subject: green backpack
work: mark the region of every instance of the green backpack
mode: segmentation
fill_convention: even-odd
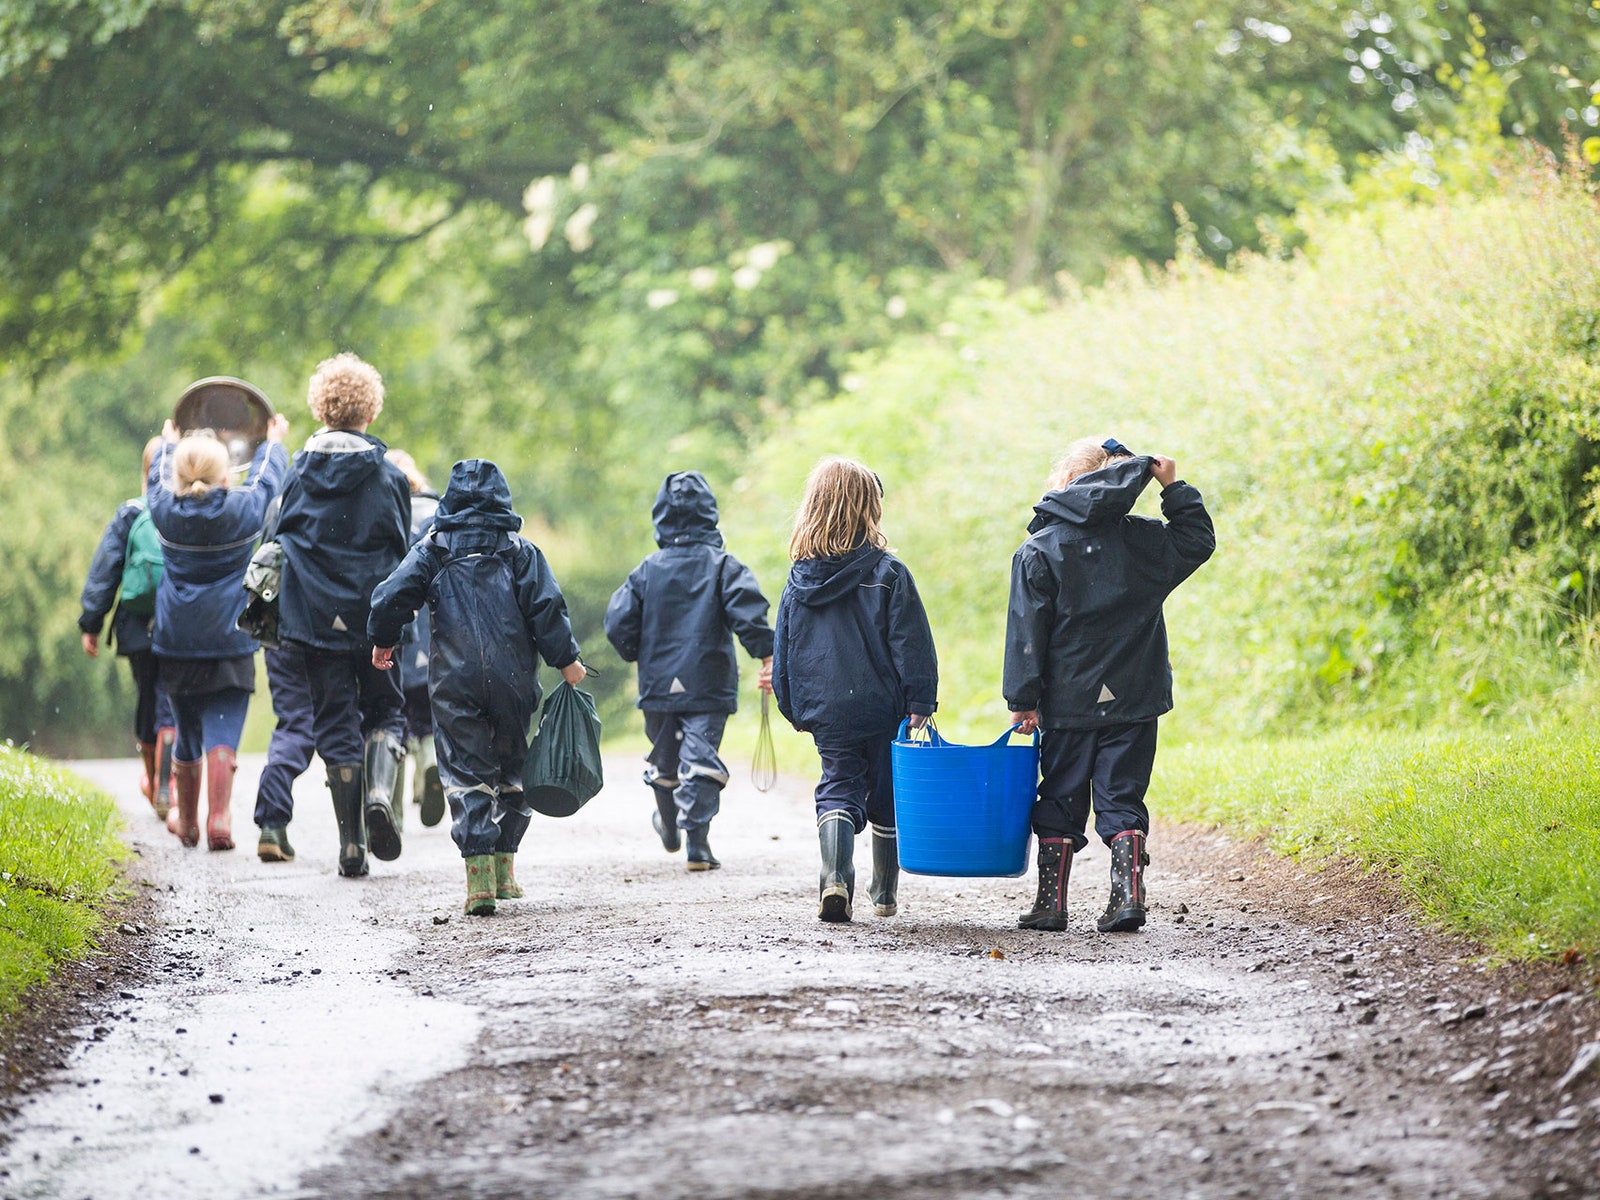
[[[163,555],[159,536],[153,524],[148,508],[142,508],[129,531],[120,588],[120,606],[138,616],[152,616],[155,611],[157,590],[163,574]]]

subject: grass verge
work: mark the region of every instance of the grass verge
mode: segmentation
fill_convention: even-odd
[[[117,894],[120,877],[116,866],[125,852],[117,834],[121,822],[112,799],[78,778],[23,751],[0,746],[0,1025],[10,1021],[27,989],[47,979],[57,965],[87,953],[108,903]]]
[[[1266,835],[1273,848],[1312,863],[1328,854],[1346,854],[1391,870],[1428,916],[1510,958],[1544,958],[1600,951],[1600,731],[1554,719],[1524,730],[1433,733],[1347,729],[1320,737],[1179,746],[1159,757],[1151,798],[1153,811],[1171,819],[1211,822]]]

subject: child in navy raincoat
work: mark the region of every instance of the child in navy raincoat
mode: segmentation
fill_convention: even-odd
[[[724,550],[715,498],[701,473],[687,470],[666,476],[652,509],[658,551],[644,559],[612,596],[605,617],[606,634],[622,660],[638,663],[638,707],[644,711],[646,735],[652,743],[644,778],[654,791],[657,809],[651,820],[667,852],[676,852],[685,836],[688,871],[703,871],[721,866],[709,847],[708,826],[720,809],[720,795],[730,776],[718,753],[727,717],[737,709],[738,672],[732,639],[737,636],[750,656],[762,660],[763,675],[771,663],[774,636],[766,618],[769,605],[750,569]]]
[[[1086,824],[1092,802],[1098,836],[1111,849],[1111,898],[1097,925],[1101,932],[1138,930],[1145,922],[1144,872],[1149,821],[1145,800],[1155,756],[1158,718],[1174,706],[1163,600],[1210,557],[1216,545],[1213,526],[1198,490],[1176,478],[1176,463],[1165,456],[1134,456],[1116,441],[1087,439],[1074,444],[1052,473],[1051,489],[1036,506],[1028,537],[1013,557],[1003,679],[1004,697],[1023,733],[1041,728],[1041,780],[1031,822],[1038,841],[1039,886],[1033,909],[1019,917],[1020,927],[1056,931],[1067,927],[1067,889],[1073,855],[1087,845]],[[1151,477],[1160,482],[1163,521],[1129,515]]]
[[[320,362],[308,385],[308,406],[322,426],[295,457],[278,518],[277,539],[283,551],[279,630],[281,643],[299,655],[311,698],[314,747],[326,766],[339,835],[339,872],[349,878],[368,874],[367,848],[380,860],[391,861],[402,852],[401,822],[392,800],[405,755],[403,697],[394,676],[372,669],[366,631],[372,590],[398,566],[408,549],[411,491],[403,473],[385,459],[386,445],[366,430],[383,408],[384,388],[379,372],[354,354],[344,353]]]
[[[274,415],[242,486],[229,486],[229,453],[209,432],[180,438],[170,419],[148,475],[148,502],[152,521],[161,538],[165,566],[157,594],[153,639],[160,685],[171,698],[176,720],[173,772],[174,799],[167,826],[188,847],[199,843],[198,805],[203,763],[208,799],[207,838],[211,850],[232,850],[230,803],[239,742],[255,680],[254,655],[259,643],[236,627],[247,600],[242,583],[269,506],[282,484],[288,458],[281,444],[288,428],[284,416]]]
[[[771,681],[779,709],[797,730],[812,733],[823,771],[815,795],[821,857],[819,918],[837,923],[851,919],[854,882],[854,837],[872,824],[874,873],[870,893],[878,916],[897,913],[898,852],[890,749],[902,718],[919,728],[937,708],[937,661],[931,630],[911,573],[887,548],[881,528],[883,486],[873,471],[849,459],[827,458],[812,470],[789,547],[793,562],[779,606]]]
[[[123,590],[131,533],[141,520],[149,521],[144,491],[150,464],[162,440],[155,436],[144,446],[141,472],[141,495],[120,504],[104,531],[93,558],[81,596],[81,613],[78,621],[85,653],[98,658],[101,634],[107,615],[111,613],[111,639],[118,657],[127,658],[137,697],[133,725],[142,767],[140,789],[161,819],[168,817],[171,744],[176,735],[169,703],[157,685],[157,664],[153,650],[153,592],[136,603]],[[145,568],[160,573],[158,561]]]
[[[373,667],[389,670],[404,627],[425,603],[432,615],[429,687],[438,765],[452,815],[452,835],[467,865],[467,914],[493,914],[496,900],[518,898],[523,893],[514,876],[513,859],[533,813],[522,791],[521,774],[528,747],[528,729],[540,701],[539,658],[559,670],[565,682],[576,686],[585,676],[561,591],[540,550],[517,534],[522,522],[512,508],[508,484],[498,466],[483,459],[456,462],[431,530],[373,594],[368,629]]]

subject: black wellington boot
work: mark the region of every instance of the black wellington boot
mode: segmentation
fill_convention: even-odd
[[[709,825],[704,825],[683,831],[687,843],[686,858],[686,867],[691,872],[717,869],[721,866],[720,861],[715,858],[709,845]]]
[[[897,915],[897,888],[899,872],[897,831],[893,829],[886,830],[874,824],[872,828],[872,844],[873,874],[869,892],[877,916],[888,917]]]
[[[1111,840],[1110,898],[1104,914],[1097,922],[1099,932],[1121,932],[1139,930],[1146,923],[1144,869],[1150,861],[1144,849],[1146,835],[1135,829],[1117,835]]]
[[[1047,931],[1064,931],[1067,927],[1067,892],[1074,852],[1071,840],[1066,838],[1041,838],[1038,845],[1037,860],[1039,874],[1038,891],[1032,910],[1021,915],[1018,920],[1019,928]]]
[[[677,809],[673,790],[655,784],[651,784],[657,808],[651,819],[653,827],[660,838],[665,850],[670,853],[676,853],[681,847],[682,843],[677,824]]]
[[[853,823],[846,813],[830,813],[821,820],[818,827],[821,858],[821,869],[819,883],[819,918],[827,923],[850,922],[855,878],[853,859],[855,832]]]
[[[360,762],[328,767],[328,782],[340,839],[339,872],[343,877],[364,877],[369,872],[366,858],[367,840],[362,811],[363,791],[363,770]]]
[[[400,828],[393,801],[404,758],[404,746],[391,731],[379,729],[373,732],[366,741],[364,771],[364,818],[372,854],[381,861],[392,861],[399,857],[402,848]]]

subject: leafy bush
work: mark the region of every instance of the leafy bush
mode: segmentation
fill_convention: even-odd
[[[1054,455],[1075,436],[1112,433],[1137,450],[1169,452],[1206,497],[1218,524],[1218,555],[1168,603],[1179,704],[1168,738],[1298,731],[1361,716],[1407,724],[1538,708],[1552,691],[1586,681],[1593,638],[1600,395],[1596,333],[1600,299],[1600,225],[1587,192],[1540,164],[1522,164],[1492,194],[1418,206],[1398,202],[1311,223],[1309,249],[1293,258],[1246,257],[1225,273],[1187,257],[1158,275],[1132,268],[1103,288],[1047,310],[979,292],[938,333],[861,363],[842,397],[792,417],[761,449],[728,510],[731,540],[751,550],[764,580],[782,578],[784,535],[807,470],[824,452],[859,455],[884,475],[888,531],[922,586],[940,645],[946,727],[957,733],[1003,720],[998,683],[1009,563]]]

